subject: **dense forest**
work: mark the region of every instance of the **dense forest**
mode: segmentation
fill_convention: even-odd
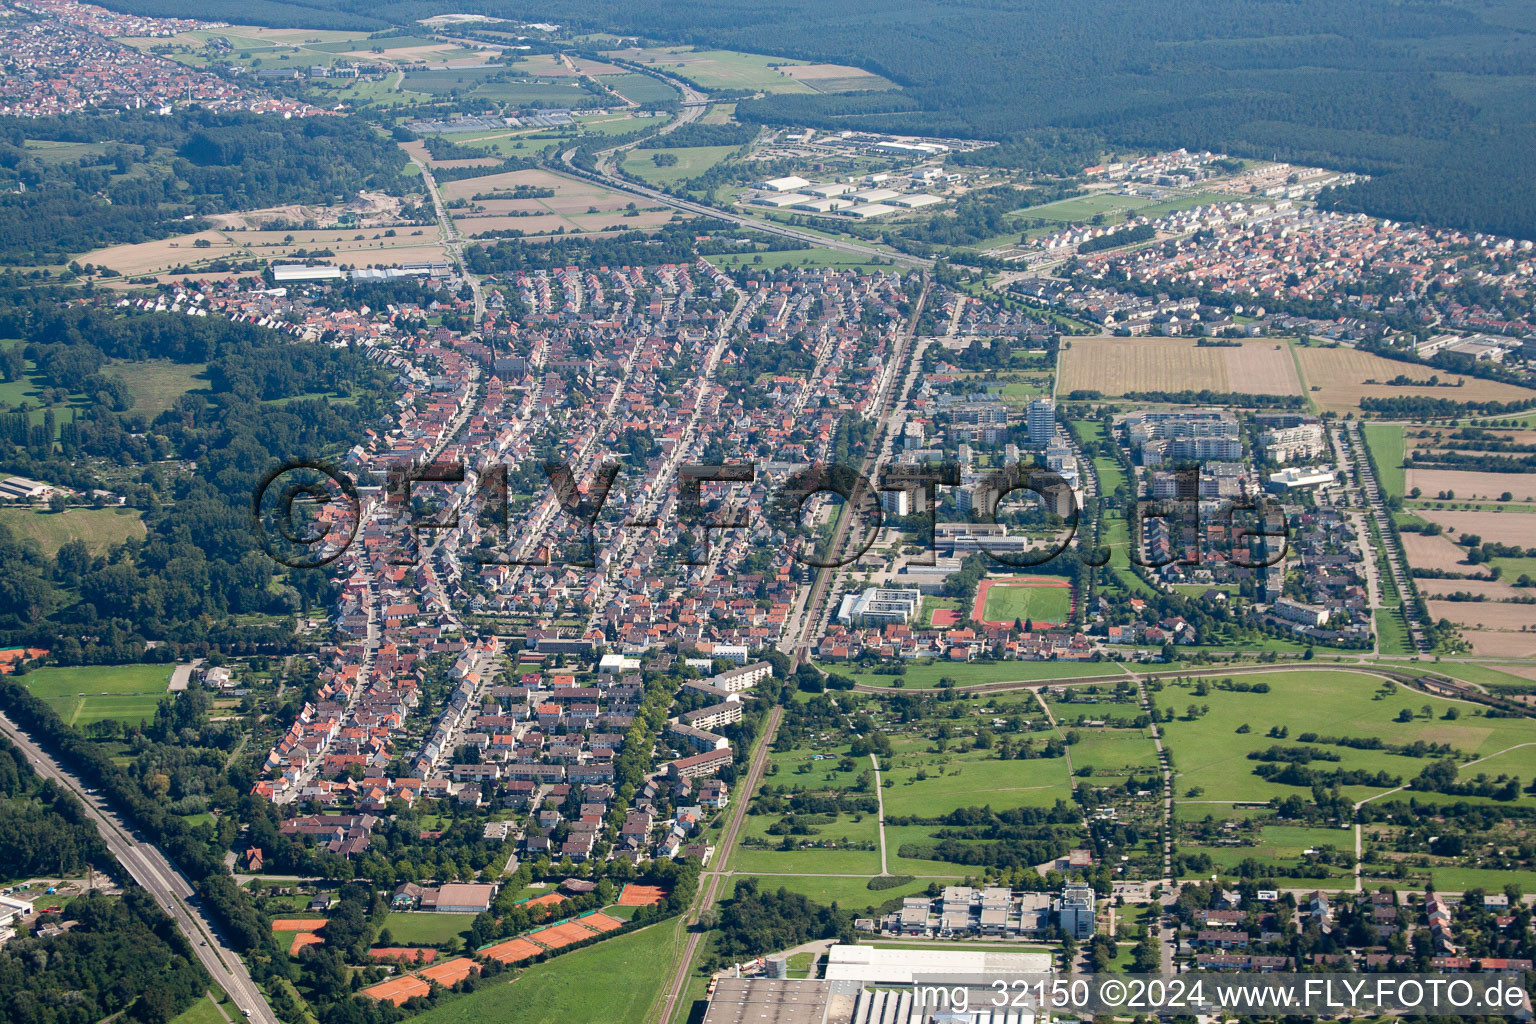
[[[165,1024],[202,997],[210,980],[175,927],[144,890],[131,885],[120,899],[92,893],[72,901],[60,916],[73,927],[50,938],[12,940],[0,949],[0,1019],[39,1024],[88,1024],[108,1018],[144,1024]]]
[[[89,862],[106,856],[95,829],[86,819],[84,808],[51,781],[35,776],[22,752],[0,736],[0,879],[21,879],[45,873],[63,875],[82,873]]]
[[[0,294],[0,335],[20,336],[43,381],[59,391],[106,396],[52,431],[19,413],[0,416],[0,470],[85,488],[97,485],[82,467],[92,461],[143,466],[173,458],[196,467],[192,474],[171,478],[153,467],[144,470],[133,498],[145,511],[148,537],[93,555],[80,544],[65,545],[52,560],[0,529],[0,631],[9,641],[46,643],[65,662],[123,659],[122,636],[195,644],[211,641],[228,616],[253,613],[283,616],[324,601],[328,583],[323,573],[289,572],[283,586],[271,587],[274,565],[253,534],[249,505],[262,474],[283,459],[332,456],[354,442],[381,414],[388,373],[355,351],[294,343],[266,328],[166,313],[127,314],[91,306],[50,307],[21,292]],[[134,361],[150,357],[205,365],[209,387],[189,392],[152,420],[137,412],[110,359]],[[278,642],[288,635],[278,620],[268,634],[259,627],[243,627],[247,641]],[[79,640],[82,632],[97,637],[100,652]]]
[[[1536,235],[1536,198],[1524,187],[1536,148],[1536,93],[1526,85],[1536,63],[1536,7],[1518,0],[1428,2],[1384,0],[1140,0],[994,4],[971,0],[911,0],[901,5],[862,0],[784,0],[770,5],[737,0],[620,3],[615,0],[471,0],[464,2],[329,0],[189,3],[185,0],[106,0],[116,9],[315,27],[378,27],[380,18],[401,22],[453,9],[557,22],[569,27],[856,64],[901,84],[901,92],[768,96],[737,107],[743,119],[1004,140],[1048,167],[1063,150],[1079,161],[1102,145],[1209,148],[1260,158],[1278,157],[1380,176],[1329,198],[1343,208],[1528,236]]]
[[[67,260],[71,254],[111,244],[143,242],[199,227],[199,215],[292,203],[328,203],[366,188],[404,189],[401,173],[409,161],[395,144],[359,119],[348,117],[293,119],[190,110],[163,117],[145,112],[86,111],[55,118],[0,119],[0,263],[23,265]],[[23,146],[26,138],[91,144],[94,148],[73,161],[44,160]]]

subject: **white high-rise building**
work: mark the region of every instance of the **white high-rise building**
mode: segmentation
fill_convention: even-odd
[[[1054,399],[1047,397],[1034,400],[1029,404],[1027,414],[1027,427],[1031,446],[1038,449],[1044,449],[1054,438],[1056,423],[1056,408]]]

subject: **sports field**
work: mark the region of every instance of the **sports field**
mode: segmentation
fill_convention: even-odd
[[[1058,577],[1020,576],[980,581],[971,617],[976,621],[991,624],[1011,624],[1017,621],[1028,621],[1037,627],[1061,625],[1069,621],[1072,615],[1073,599],[1071,584]]]
[[[172,668],[166,665],[123,665],[116,666],[48,667],[34,670],[20,679],[31,692],[45,700],[67,724],[81,726],[108,718],[133,723],[153,718],[158,702],[166,697]]]

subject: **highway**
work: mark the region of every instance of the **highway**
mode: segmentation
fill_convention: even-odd
[[[651,136],[598,152],[594,172],[578,168],[574,162],[575,146],[560,154],[568,172],[580,177],[597,180],[611,188],[633,194],[687,213],[727,221],[739,226],[805,242],[812,245],[873,259],[883,259],[911,268],[932,268],[931,260],[755,218],[675,196],[669,193],[630,181],[616,173],[615,164],[618,154],[645,144],[648,140],[668,133],[699,118],[707,107],[707,97],[683,81],[642,65],[632,65],[633,70],[664,80],[680,90],[684,98],[680,115]]]
[[[197,904],[190,883],[154,844],[136,840],[123,820],[72,774],[65,771],[56,760],[4,715],[0,713],[0,732],[25,754],[37,773],[53,780],[81,800],[91,821],[96,825],[109,851],[138,884],[150,892],[185,936],[198,959],[213,979],[251,1020],[267,1024],[278,1024],[278,1019],[236,952],[223,943],[217,930]]]

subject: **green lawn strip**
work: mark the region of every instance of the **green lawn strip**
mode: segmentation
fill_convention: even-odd
[[[1406,493],[1404,458],[1404,438],[1403,427],[1397,424],[1369,423],[1362,427],[1364,438],[1372,453],[1377,468],[1378,482],[1386,495],[1401,497]]]

